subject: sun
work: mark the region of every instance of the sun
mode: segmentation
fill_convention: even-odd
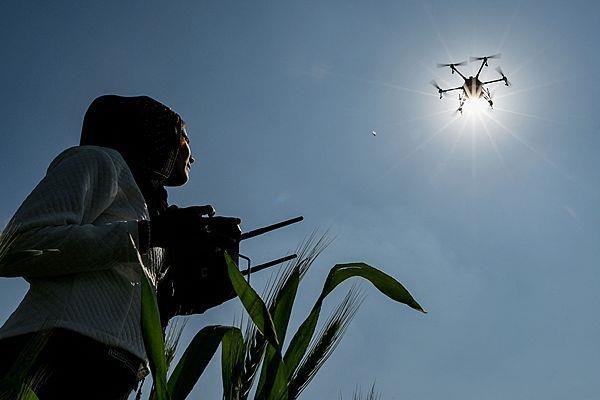
[[[462,108],[463,115],[467,117],[481,117],[489,108],[488,102],[481,98],[473,99],[471,98],[466,100]]]

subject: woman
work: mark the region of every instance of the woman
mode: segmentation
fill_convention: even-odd
[[[161,103],[148,97],[125,97],[110,95],[97,98],[90,106],[84,118],[80,145],[66,150],[52,161],[45,176],[23,203],[9,224],[14,234],[9,252],[36,249],[58,249],[26,260],[0,263],[0,277],[25,277],[31,288],[17,309],[0,329],[0,377],[5,376],[28,342],[40,332],[50,332],[45,345],[37,357],[30,374],[42,378],[36,392],[40,399],[125,399],[147,372],[147,362],[140,326],[140,280],[142,271],[156,287],[167,267],[166,247],[182,238],[206,236],[207,216],[215,213],[211,206],[168,208],[166,187],[186,184],[193,161],[184,123],[180,116]]]

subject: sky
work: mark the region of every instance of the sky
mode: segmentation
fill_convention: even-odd
[[[150,95],[176,110],[186,121],[196,162],[187,186],[169,190],[171,202],[180,205],[212,204],[220,215],[241,217],[243,231],[299,215],[306,217],[303,223],[243,243],[241,250],[257,264],[287,254],[316,229],[336,238],[302,281],[291,325],[294,331],[315,302],[329,269],[336,263],[364,261],[400,279],[429,313],[425,315],[386,299],[368,284],[360,285],[366,297],[341,344],[305,392],[304,398],[350,398],[355,389],[375,384],[383,399],[597,399],[600,352],[600,273],[600,159],[600,117],[595,108],[600,81],[597,77],[600,3],[589,1],[460,1],[258,1],[4,2],[0,19],[0,113],[3,127],[0,131],[0,222],[3,226],[41,178],[52,159],[63,150],[78,143],[83,115],[90,102],[101,94]],[[431,79],[448,88],[461,80],[437,65],[500,52],[503,57],[490,61],[481,78],[496,79],[499,65],[513,85],[493,85],[494,109],[456,115],[458,101],[454,92],[440,101]],[[237,299],[201,315],[190,317],[183,338],[184,345],[203,325],[232,323],[244,314]],[[6,320],[28,289],[24,280],[0,278],[0,324]],[[195,398],[219,398],[222,392],[218,355],[194,389]],[[332,310],[352,284],[347,282],[325,301],[324,315]],[[253,284],[260,293],[269,282],[269,271],[254,275]],[[469,73],[479,66],[472,63],[461,68]]]

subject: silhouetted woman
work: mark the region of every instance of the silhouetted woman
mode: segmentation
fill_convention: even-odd
[[[180,186],[187,182],[192,159],[185,125],[180,116],[161,103],[148,97],[125,97],[110,95],[97,98],[90,106],[84,119],[80,145],[67,149],[52,161],[46,175],[22,204],[9,224],[15,235],[10,251],[37,249],[59,249],[41,256],[0,265],[0,277],[25,277],[31,287],[17,309],[0,329],[0,377],[5,376],[28,342],[40,332],[51,332],[31,371],[41,382],[36,391],[40,399],[125,399],[147,372],[147,362],[140,326],[140,274],[142,270],[155,286],[166,269],[165,247],[182,237],[197,234],[202,228],[203,215],[215,213],[211,206],[168,209],[166,186]]]

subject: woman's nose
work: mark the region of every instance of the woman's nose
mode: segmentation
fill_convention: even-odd
[[[190,156],[190,164],[193,164],[195,162],[195,158],[191,155]]]

